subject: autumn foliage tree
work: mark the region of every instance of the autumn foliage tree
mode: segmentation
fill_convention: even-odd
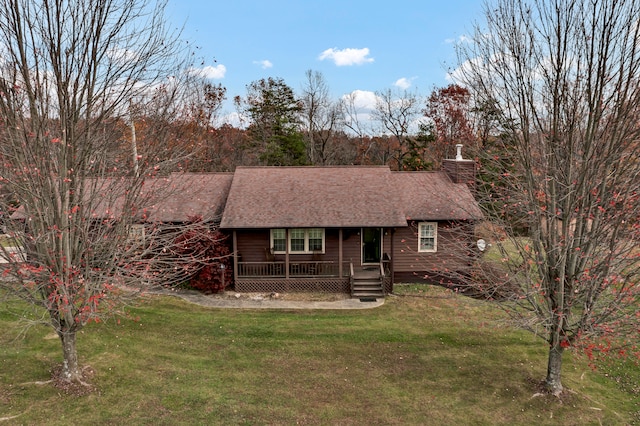
[[[429,146],[428,150],[431,161],[434,165],[438,169],[443,159],[455,157],[455,144],[464,144],[467,152],[473,152],[476,147],[477,141],[473,126],[471,96],[468,88],[453,84],[443,88],[435,89],[427,99],[426,106],[423,111],[424,115],[432,125],[432,133],[435,139]]]
[[[214,85],[194,72],[189,77],[190,85],[173,86],[166,84],[160,85],[155,91],[155,96],[130,102],[126,116],[122,118],[118,131],[122,132],[120,151],[120,156],[126,160],[132,157],[132,145],[141,162],[153,157],[156,162],[163,162],[166,169],[170,165],[174,170],[191,171],[212,171],[222,169],[224,161],[220,158],[228,153],[228,147],[220,146],[215,124],[226,96],[226,89],[220,85]],[[167,105],[163,99],[173,98],[177,101]]]
[[[120,289],[122,284],[171,282],[171,269],[154,261],[171,242],[171,231],[161,231],[159,226],[150,227],[140,240],[132,225],[149,220],[145,207],[158,202],[164,191],[170,197],[170,189],[160,182],[148,183],[165,172],[179,160],[163,157],[163,146],[141,152],[138,171],[132,167],[133,155],[122,156],[118,148],[127,134],[131,101],[158,115],[175,111],[190,78],[175,36],[164,27],[164,4],[133,0],[59,0],[48,2],[17,0],[0,2],[0,49],[3,53],[0,69],[0,174],[2,188],[12,195],[13,203],[2,201],[1,210],[14,216],[5,223],[9,239],[0,247],[5,278],[0,284],[2,295],[18,297],[46,313],[45,321],[58,335],[62,344],[63,362],[60,380],[82,384],[84,374],[77,359],[76,334],[88,323],[116,314],[123,293]]]
[[[188,154],[185,159],[185,163],[181,165],[183,170],[194,171],[216,171],[224,168],[224,157],[228,154],[227,147],[222,144],[217,136],[217,129],[215,125],[218,119],[222,105],[226,97],[226,88],[219,84],[215,85],[205,80],[198,84],[185,103],[184,108],[184,113],[180,114],[178,122],[170,136],[170,141],[175,144],[181,144],[186,145]]]
[[[501,183],[500,192],[486,186],[478,195],[502,234],[493,239],[493,245],[468,285],[490,297],[500,294],[501,305],[519,325],[543,337],[549,347],[545,386],[553,395],[562,393],[561,377],[563,352],[581,347],[590,353],[612,351],[638,356],[640,284],[639,218],[640,200],[640,54],[638,47],[640,3],[632,0],[597,0],[588,2],[571,0],[530,1],[500,0],[486,7],[486,26],[477,29],[472,43],[462,47],[459,75],[480,103],[497,105],[502,136],[494,141],[508,156],[487,156],[482,159],[485,172],[496,170],[495,181]],[[518,214],[502,215],[504,211]]]

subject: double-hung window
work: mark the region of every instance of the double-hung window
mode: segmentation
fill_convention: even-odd
[[[303,253],[307,251],[305,246],[306,244],[306,229],[291,229],[289,232],[289,249],[291,253]]]
[[[437,252],[437,222],[421,222],[418,226],[418,252]]]
[[[324,229],[317,228],[313,228],[308,230],[308,243],[307,250],[310,252],[320,252],[324,253]]]
[[[324,245],[325,241],[323,228],[296,228],[288,230],[288,244],[289,252],[293,254],[301,254],[319,252],[324,253]],[[270,240],[274,253],[285,253],[286,249],[286,229],[271,229]]]
[[[279,253],[284,253],[286,249],[286,233],[284,229],[271,229],[271,247],[274,253],[278,252]]]

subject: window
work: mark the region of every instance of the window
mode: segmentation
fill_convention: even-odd
[[[324,244],[323,246],[324,234],[323,229],[308,229],[308,251],[313,252],[324,252]]]
[[[312,228],[306,229],[298,228],[289,230],[289,252],[295,254],[319,252],[324,253],[324,229],[320,228]],[[285,229],[271,229],[271,239],[270,243],[273,248],[274,253],[285,253],[286,235]]]
[[[418,252],[437,252],[437,223],[433,222],[424,222],[419,224],[418,229]]]
[[[273,248],[273,252],[285,252],[286,245],[286,234],[284,229],[272,229],[271,232],[271,248]]]
[[[138,224],[133,224],[130,228],[128,233],[127,242],[132,245],[138,246],[139,245],[144,245],[145,239],[145,230],[144,225]]]
[[[289,247],[291,252],[305,252],[306,232],[304,229],[292,229],[289,231],[290,235],[290,243]]]

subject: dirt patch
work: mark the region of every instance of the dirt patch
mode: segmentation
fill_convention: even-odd
[[[572,391],[565,388],[560,395],[556,396],[551,394],[547,389],[544,380],[539,380],[529,377],[526,380],[530,388],[535,392],[533,397],[541,397],[549,403],[572,404],[576,398],[576,394]]]
[[[61,377],[62,365],[56,365],[51,371],[51,381],[54,387],[68,395],[79,396],[83,396],[88,395],[97,391],[97,388],[91,383],[95,375],[95,370],[89,366],[84,367],[82,370],[82,379],[78,382],[71,382],[66,380]]]
[[[2,389],[0,389],[0,403],[4,404],[8,404],[12,401],[11,400],[9,392]]]

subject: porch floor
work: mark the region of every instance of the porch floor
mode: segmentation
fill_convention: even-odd
[[[372,265],[370,266],[354,266],[354,278],[380,278],[380,267],[377,265]]]

